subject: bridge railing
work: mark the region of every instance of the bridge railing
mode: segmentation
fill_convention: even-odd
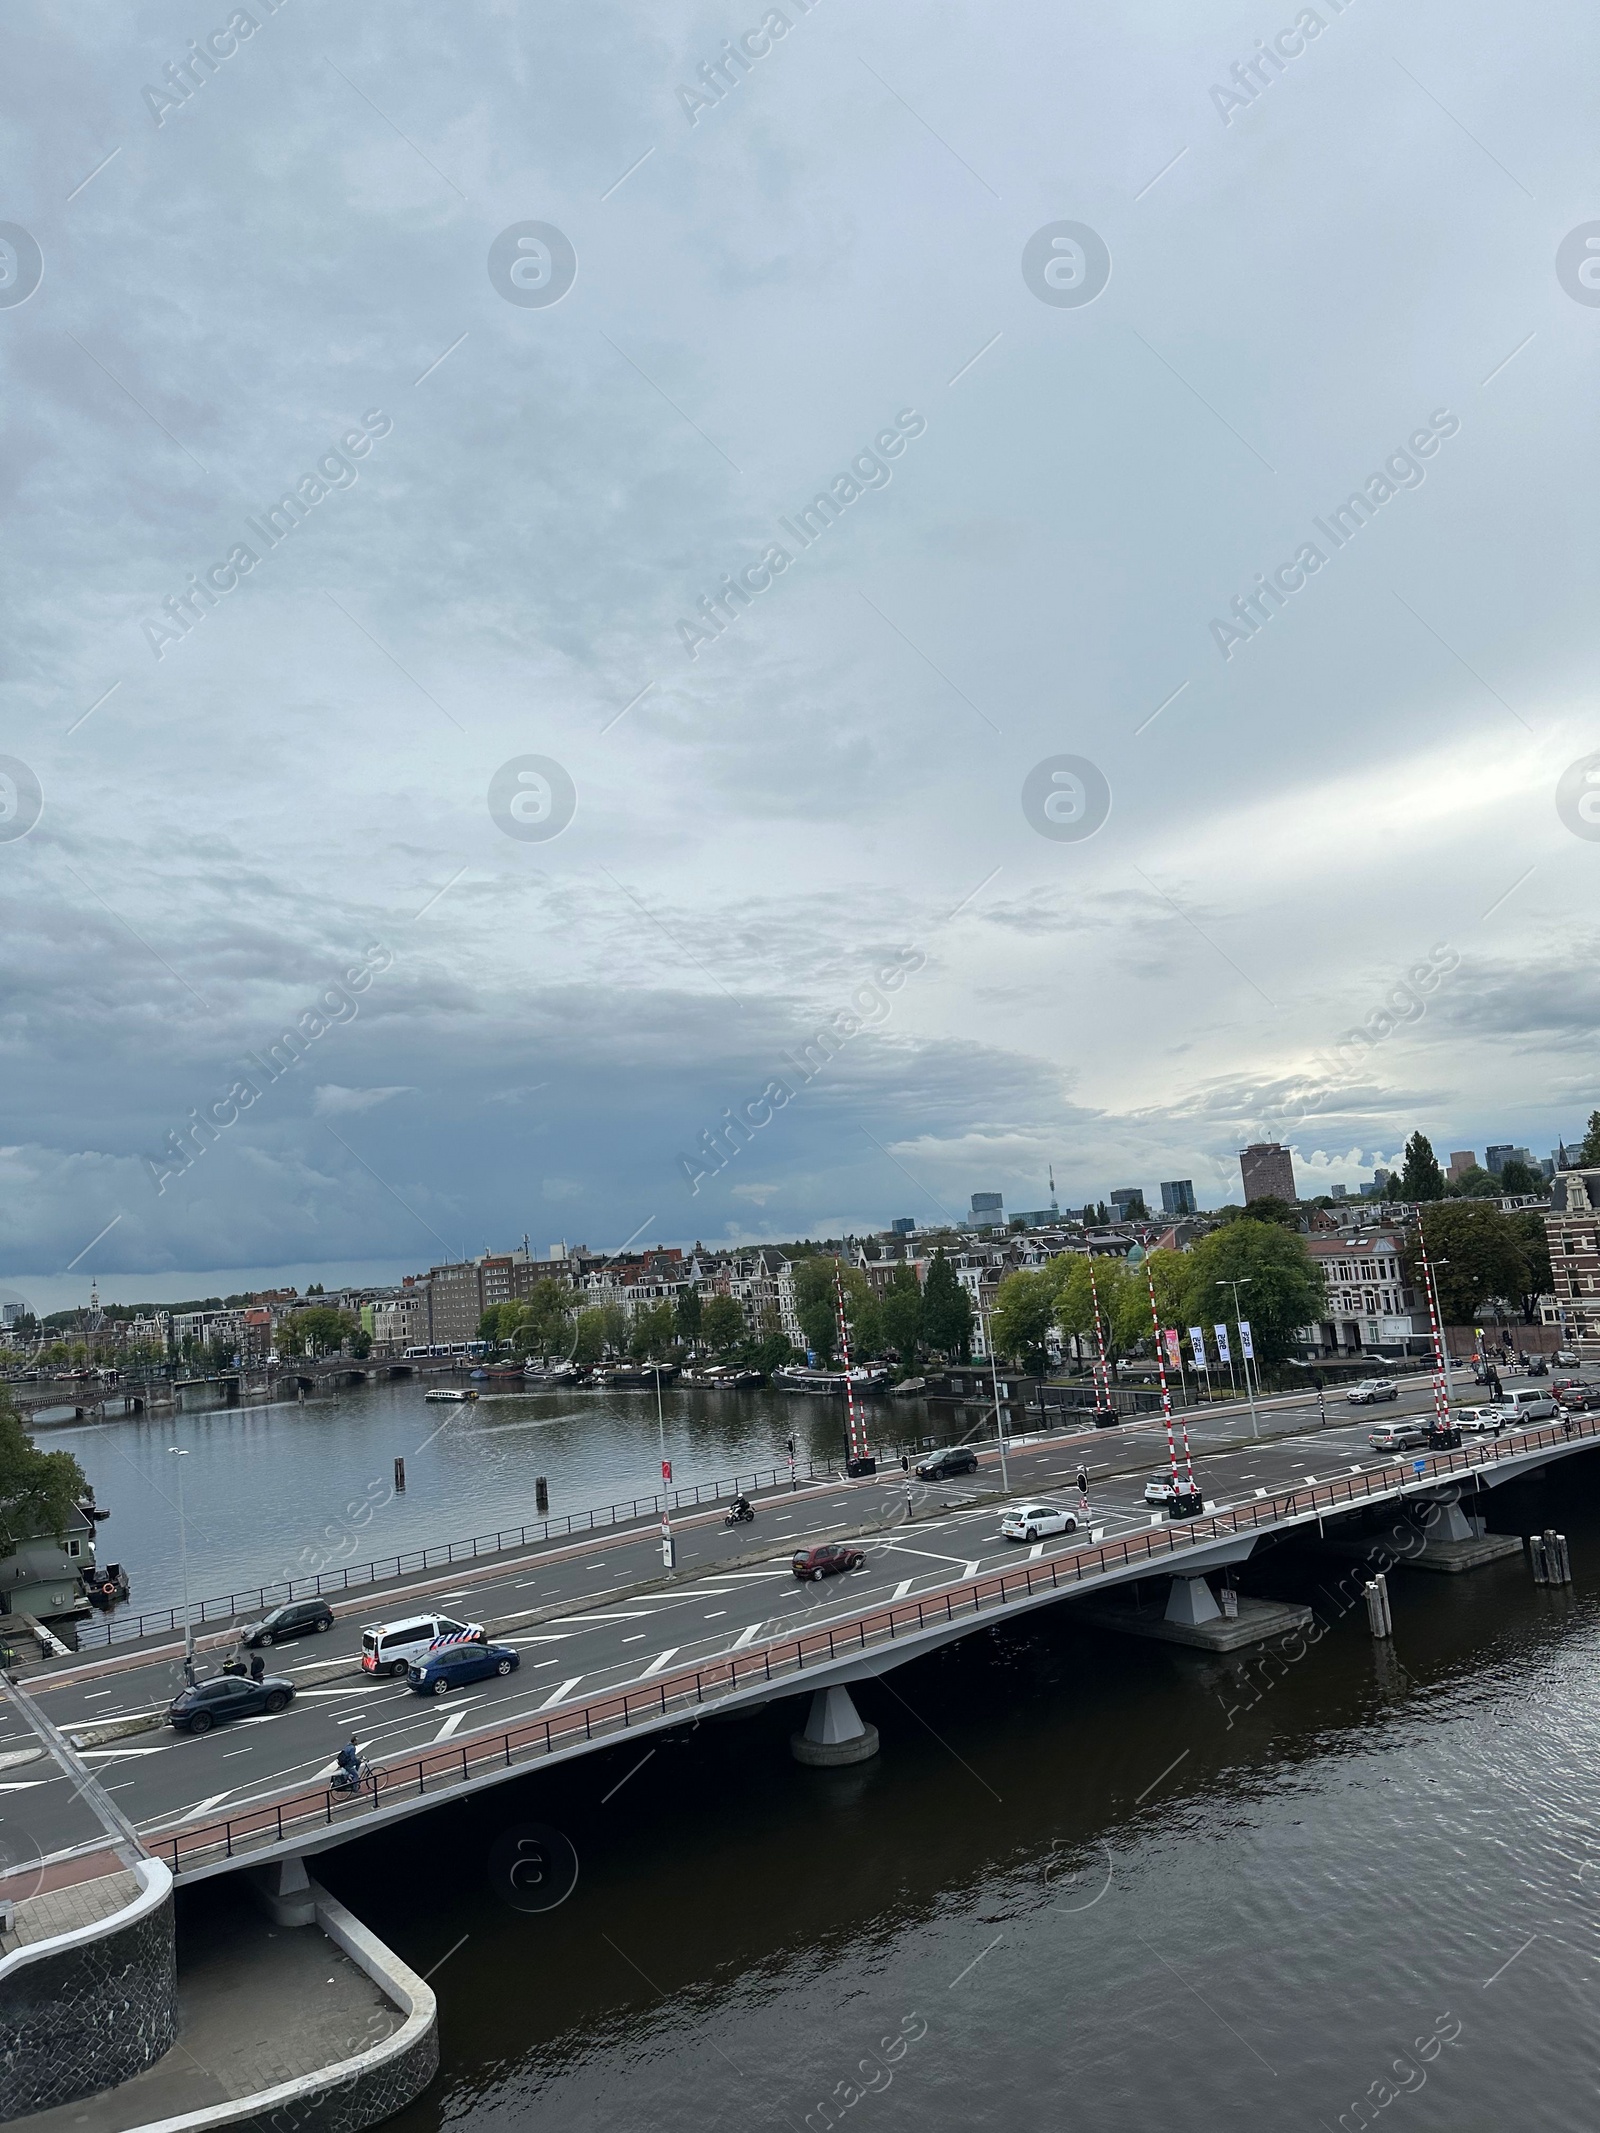
[[[1407,1490],[1468,1477],[1516,1452],[1600,1437],[1600,1418],[1582,1417],[1548,1428],[1518,1433],[1514,1446],[1503,1440],[1285,1491],[1203,1518],[1180,1521],[956,1584],[938,1595],[870,1608],[855,1620],[801,1631],[757,1649],[585,1700],[513,1725],[376,1767],[367,1800],[375,1807],[486,1775],[491,1769],[531,1766],[567,1748],[623,1734],[639,1723],[660,1721],[777,1681],[802,1687],[805,1672],[956,1621],[1082,1586],[1136,1565],[1161,1575],[1177,1569],[1182,1558],[1223,1539],[1357,1507],[1364,1502],[1400,1499]],[[360,1827],[362,1802],[339,1799],[319,1787],[259,1807],[144,1839],[178,1873],[331,1826]]]

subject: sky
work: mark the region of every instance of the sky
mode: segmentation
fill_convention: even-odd
[[[962,1214],[976,1189],[1033,1207],[1186,1177],[1205,1206],[1237,1198],[1241,1146],[1284,1140],[1304,1193],[1366,1178],[1420,1126],[1440,1151],[1577,1136],[1595,1105],[1597,820],[1591,823],[1594,373],[1600,330],[1593,17],[1557,0],[1533,56],[1486,5],[1016,5],[479,6],[136,5],[92,17],[14,10],[0,270],[8,606],[0,760],[0,1282],[42,1307],[316,1278],[387,1277],[488,1247],[780,1239]]]

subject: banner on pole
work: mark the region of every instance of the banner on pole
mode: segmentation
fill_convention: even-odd
[[[1237,1321],[1242,1354],[1246,1360],[1255,1361],[1250,1323],[1247,1319],[1241,1318]]]
[[[1181,1369],[1181,1358],[1180,1337],[1177,1329],[1165,1329],[1162,1336],[1166,1352],[1166,1358],[1169,1366],[1175,1369]]]
[[[1188,1329],[1195,1370],[1204,1371],[1208,1368],[1203,1327],[1192,1326]]]
[[[1220,1364],[1231,1368],[1232,1359],[1228,1327],[1225,1323],[1215,1323],[1213,1328]]]

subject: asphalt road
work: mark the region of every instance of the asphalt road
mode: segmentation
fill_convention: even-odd
[[[1156,1420],[1019,1446],[1008,1454],[1009,1489],[1002,1495],[998,1453],[985,1450],[979,1473],[942,1486],[913,1484],[913,1516],[906,1517],[906,1479],[900,1473],[762,1497],[755,1525],[728,1530],[719,1510],[677,1525],[678,1572],[664,1580],[656,1529],[544,1548],[474,1577],[462,1565],[340,1614],[333,1630],[266,1653],[269,1670],[297,1683],[296,1703],[280,1715],[235,1721],[197,1739],[163,1728],[83,1751],[85,1759],[122,1811],[147,1834],[307,1786],[331,1772],[336,1749],[353,1734],[377,1763],[459,1735],[518,1721],[579,1694],[587,1697],[857,1613],[863,1606],[936,1593],[950,1582],[1160,1523],[1141,1498],[1144,1481],[1167,1468],[1164,1426]],[[1249,1412],[1190,1414],[1190,1438],[1210,1511],[1300,1484],[1396,1464],[1367,1445],[1368,1430],[1401,1414],[1431,1411],[1431,1382],[1423,1378],[1394,1402],[1358,1409],[1330,1400],[1328,1428],[1319,1427],[1315,1402],[1261,1415],[1262,1439],[1252,1440]],[[481,1624],[520,1655],[519,1671],[434,1698],[358,1672],[362,1626],[415,1613],[422,1606]],[[132,1654],[33,1682],[56,1724],[78,1726],[163,1706],[183,1684],[176,1651],[156,1659]],[[76,1838],[69,1782],[3,1759],[33,1742],[0,1734],[0,1839],[14,1850],[24,1834],[45,1853]],[[1035,1494],[1075,1511],[1079,1460],[1090,1472],[1090,1517],[1078,1534],[1029,1545],[1001,1539],[1000,1510]],[[850,1534],[867,1558],[859,1572],[801,1585],[787,1563],[792,1548]],[[217,1669],[223,1652],[203,1653],[202,1673]]]

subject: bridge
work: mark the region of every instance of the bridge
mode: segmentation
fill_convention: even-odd
[[[972,1492],[924,1491],[911,1507],[899,1474],[776,1491],[758,1505],[759,1547],[709,1509],[679,1526],[679,1568],[663,1576],[654,1529],[631,1529],[505,1553],[336,1601],[334,1630],[272,1657],[298,1690],[290,1709],[193,1740],[155,1723],[181,1679],[175,1642],[54,1663],[28,1684],[99,1776],[115,1776],[117,1803],[147,1848],[185,1882],[324,1849],[461,1795],[689,1722],[809,1694],[813,1740],[854,1755],[866,1735],[848,1692],[972,1633],[1062,1610],[1224,1649],[1255,1636],[1248,1595],[1230,1627],[1210,1581],[1287,1538],[1317,1536],[1381,1568],[1385,1559],[1467,1563],[1520,1545],[1485,1532],[1481,1513],[1500,1488],[1595,1447],[1600,1420],[1583,1415],[1450,1452],[1395,1459],[1365,1445],[1370,1412],[1361,1421],[1260,1439],[1223,1432],[1196,1454],[1208,1515],[1175,1522],[1152,1516],[1141,1500],[1144,1475],[1164,1463],[1161,1426],[1050,1440],[1009,1453],[1010,1491],[1060,1489],[1087,1455],[1095,1510],[1088,1530],[1020,1546],[997,1537],[992,1450]],[[484,1627],[520,1655],[521,1670],[436,1702],[359,1672],[360,1625],[427,1605]],[[866,1562],[855,1574],[816,1586],[795,1581],[787,1560],[794,1544],[853,1534]],[[373,1765],[374,1784],[355,1801],[329,1793],[332,1749],[354,1731]],[[52,1787],[22,1771],[15,1803],[44,1851],[58,1841]],[[1155,1612],[1129,1603],[1158,1580]],[[1276,1609],[1276,1626],[1307,1620],[1305,1610]]]
[[[435,1360],[335,1357],[296,1359],[273,1366],[259,1365],[184,1376],[149,1373],[128,1374],[111,1383],[69,1378],[9,1384],[4,1388],[13,1406],[25,1420],[69,1412],[77,1420],[183,1408],[183,1395],[213,1388],[230,1407],[248,1398],[282,1398],[321,1392],[340,1386],[458,1369],[459,1365]]]

